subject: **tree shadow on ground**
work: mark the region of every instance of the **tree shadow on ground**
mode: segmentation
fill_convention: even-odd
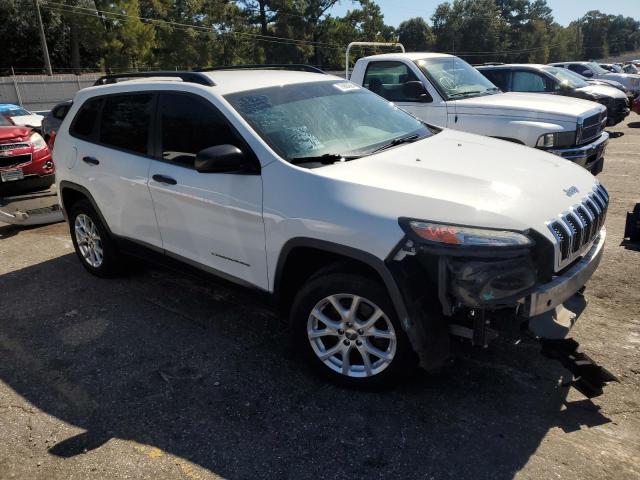
[[[67,458],[101,447],[110,438],[122,438],[154,446],[195,463],[225,478],[440,478],[510,479],[525,465],[551,427],[558,426],[567,432],[608,422],[589,401],[566,403],[567,388],[558,381],[565,372],[559,365],[540,357],[538,344],[524,341],[518,346],[500,344],[486,351],[466,351],[437,375],[421,374],[391,391],[375,393],[340,389],[312,376],[290,349],[285,323],[244,293],[217,284],[153,268],[116,280],[102,280],[87,275],[73,255],[66,256],[0,276],[0,298],[3,309],[0,324],[0,380],[44,412],[87,431],[61,441],[49,448],[50,455]],[[20,287],[29,284],[29,295]]]

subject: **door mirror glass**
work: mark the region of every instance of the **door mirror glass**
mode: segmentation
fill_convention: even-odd
[[[198,172],[205,173],[244,173],[256,171],[250,159],[238,147],[227,144],[210,147],[200,151],[196,154],[195,161],[195,168]]]
[[[425,103],[433,101],[432,97],[427,91],[422,82],[418,81],[409,81],[404,83],[402,87],[402,91],[407,100],[414,101],[425,102]]]

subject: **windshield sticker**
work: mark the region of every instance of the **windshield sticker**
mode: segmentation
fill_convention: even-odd
[[[354,83],[350,82],[339,82],[341,83],[337,83],[333,84],[334,87],[343,92],[348,92],[358,90],[360,89],[360,87]]]

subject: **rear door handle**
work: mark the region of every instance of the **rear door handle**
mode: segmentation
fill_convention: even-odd
[[[85,156],[82,158],[83,162],[84,162],[91,165],[99,165],[99,160],[94,157],[89,156]]]
[[[174,179],[170,177],[164,175],[158,174],[152,175],[152,179],[160,183],[162,183],[170,185],[176,185],[177,181]]]

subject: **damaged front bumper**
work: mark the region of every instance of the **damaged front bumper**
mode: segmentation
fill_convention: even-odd
[[[569,299],[584,286],[591,277],[599,265],[603,252],[606,235],[606,231],[603,227],[592,247],[578,262],[546,284],[540,285],[526,297],[522,301],[523,306],[520,310],[520,315],[528,318],[537,316],[554,309]]]
[[[534,241],[531,246],[515,249],[447,249],[419,243],[414,239],[406,238],[387,260],[387,264],[404,298],[408,316],[406,329],[414,348],[421,358],[421,365],[426,369],[441,362],[445,351],[446,338],[451,335],[470,339],[474,345],[485,346],[501,332],[508,336],[516,334],[528,326],[539,327],[536,336],[546,338],[560,338],[559,332],[568,333],[577,316],[574,302],[568,302],[580,292],[596,270],[602,257],[606,231],[602,228],[589,250],[583,257],[559,273],[553,273],[554,246],[550,241],[533,231],[528,233]],[[553,335],[539,334],[545,331],[554,331]]]

